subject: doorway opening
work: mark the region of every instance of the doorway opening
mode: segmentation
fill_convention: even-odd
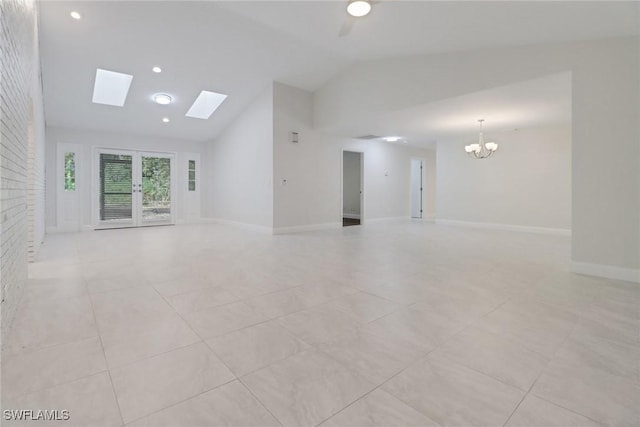
[[[123,150],[113,150],[99,149],[96,154],[97,168],[97,190],[94,203],[96,220],[96,228],[115,228],[175,224],[174,193],[175,189],[174,154],[168,153],[143,152]]]
[[[422,159],[411,159],[411,170],[410,174],[411,178],[411,217],[420,219],[423,218],[423,183],[424,171],[423,169],[424,163]]]
[[[343,168],[342,175],[343,179],[342,198],[342,222],[343,226],[361,225],[363,218],[363,152],[343,151]]]

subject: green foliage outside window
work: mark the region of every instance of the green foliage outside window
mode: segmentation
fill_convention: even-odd
[[[170,195],[171,191],[170,184],[170,159],[166,158],[143,157],[142,166],[142,175],[143,205],[146,206],[159,203],[162,204],[168,204],[170,201]]]
[[[75,191],[76,187],[75,164],[75,152],[68,152],[64,154],[64,191]]]

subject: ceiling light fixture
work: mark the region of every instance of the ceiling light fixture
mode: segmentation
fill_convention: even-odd
[[[170,119],[166,117],[162,119],[162,122],[167,123],[171,122],[170,121]]]
[[[483,125],[484,119],[479,119],[480,127],[479,138],[478,143],[470,144],[465,146],[465,152],[474,158],[479,159],[483,159],[488,157],[492,155],[498,148],[498,144],[494,142],[489,142],[485,143],[483,135]]]
[[[152,68],[152,71],[155,73],[161,73],[162,71],[162,69],[160,67],[156,66]]]
[[[395,136],[388,136],[390,137],[386,137],[383,139],[387,142],[397,142],[401,140],[401,137]]]
[[[100,69],[98,68],[96,72],[92,102],[102,104],[122,107],[125,102],[133,77],[132,75]]]
[[[157,103],[161,105],[166,105],[170,104],[172,101],[172,97],[166,94],[157,94],[153,96],[153,100]]]
[[[370,12],[372,7],[369,1],[363,0],[354,0],[350,1],[347,7],[347,11],[351,16],[358,17],[362,17],[366,15]]]
[[[187,117],[197,118],[207,120],[213,113],[227,97],[227,95],[203,90],[194,102],[186,114]]]
[[[72,11],[70,14],[71,17],[76,20],[80,20],[82,16],[81,15],[80,13],[76,11]]]

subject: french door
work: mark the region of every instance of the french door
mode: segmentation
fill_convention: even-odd
[[[131,227],[173,224],[175,220],[174,192],[175,188],[174,154],[169,153],[145,152],[122,150],[96,149],[97,182],[96,197],[94,197],[96,223],[96,228],[108,228]]]

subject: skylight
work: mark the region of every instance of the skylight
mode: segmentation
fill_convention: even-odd
[[[132,81],[133,76],[125,74],[101,69],[97,68],[92,101],[95,103],[123,107]]]
[[[208,119],[211,115],[227,97],[227,95],[217,93],[208,91],[201,91],[201,92],[189,110],[186,114],[187,117],[190,117],[202,119]]]

